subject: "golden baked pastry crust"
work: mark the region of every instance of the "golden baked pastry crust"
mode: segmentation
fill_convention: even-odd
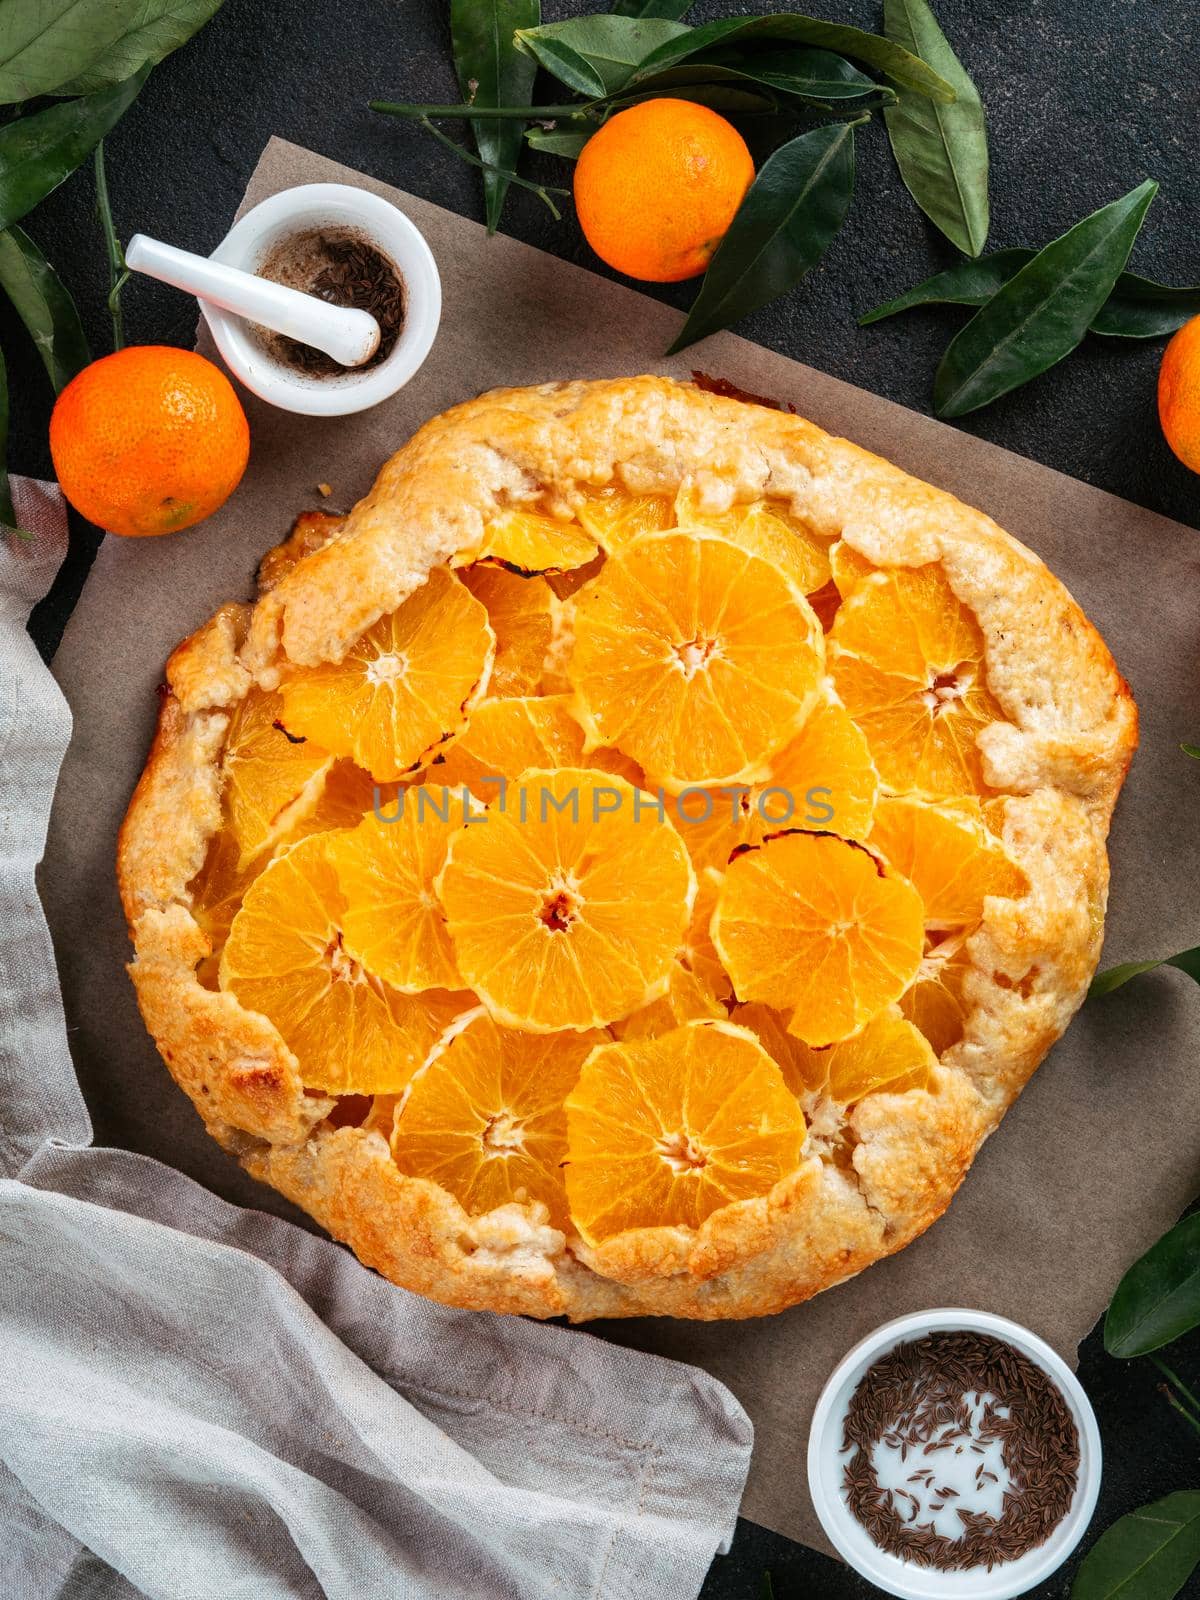
[[[157,737],[120,834],[117,871],[136,956],[130,967],[145,1020],[171,1070],[215,1137],[255,1175],[297,1202],[368,1264],[406,1287],[461,1306],[576,1319],[644,1314],[720,1319],[772,1313],[839,1282],[906,1244],[942,1214],[975,1154],[1080,1004],[1099,955],[1108,875],[1105,841],[1113,807],[1136,742],[1136,707],[1101,638],[1045,564],[981,513],[801,418],[653,377],[492,392],[432,420],[385,465],[371,493],[341,522],[309,526],[266,558],[258,603],[225,606],[171,656]],[[622,1233],[594,1250],[549,1226],[543,1208],[512,1204],[473,1218],[443,1189],[398,1170],[384,1134],[369,1126],[339,1126],[334,1099],[304,1090],[294,1058],[270,1022],[197,979],[210,942],[194,916],[188,888],[221,821],[220,755],[230,713],[252,684],[275,688],[282,665],[340,660],[360,634],[420,585],[433,565],[478,549],[486,521],[500,508],[531,503],[567,515],[583,491],[616,482],[636,493],[675,493],[686,479],[711,509],[766,496],[784,500],[817,534],[836,536],[877,565],[916,566],[936,560],[984,632],[988,685],[1009,720],[986,727],[979,740],[987,783],[1003,793],[1003,843],[1030,880],[1021,900],[990,899],[969,941],[965,1037],[942,1056],[931,1093],[871,1094],[848,1112],[837,1149],[814,1128],[802,1166],[763,1198],[724,1207],[697,1230],[665,1227]]]

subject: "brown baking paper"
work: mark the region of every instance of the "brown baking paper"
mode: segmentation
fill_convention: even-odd
[[[362,416],[319,421],[290,415],[247,399],[254,449],[246,480],[228,505],[200,528],[168,539],[105,540],[54,664],[75,716],[75,733],[56,796],[42,886],[57,951],[73,1051],[95,1117],[97,1141],[124,1145],[175,1165],[228,1199],[296,1217],[282,1199],[252,1182],[210,1139],[165,1070],[139,1019],[123,965],[129,954],[113,878],[114,835],[151,740],[164,661],[173,646],[226,599],[249,597],[257,561],[328,482],[332,507],[347,508],[369,487],[381,463],[429,416],[490,386],[660,371],[686,376],[693,365],[783,402],[981,508],[1048,560],[1104,633],[1141,706],[1143,742],[1118,811],[1112,839],[1113,889],[1104,962],[1160,955],[1200,942],[1195,805],[1200,772],[1178,746],[1200,734],[1200,699],[1195,692],[1200,610],[1200,534],[726,333],[671,361],[661,357],[681,319],[675,310],[503,236],[486,240],[483,227],[280,141],[271,142],[250,182],[245,205],[291,184],[330,180],[357,184],[394,200],[428,237],[446,292],[442,328],[429,360],[400,396]],[[771,1529],[825,1549],[807,1494],[803,1459],[809,1417],[824,1378],[847,1347],[886,1317],[938,1304],[988,1308],[1030,1325],[1071,1361],[1126,1266],[1175,1220],[1200,1185],[1200,994],[1180,973],[1152,975],[1085,1008],[977,1160],[948,1214],[914,1245],[851,1282],[783,1315],[746,1324],[637,1323],[605,1326],[605,1335],[702,1365],[725,1381],[752,1414],[758,1438],[743,1514]]]

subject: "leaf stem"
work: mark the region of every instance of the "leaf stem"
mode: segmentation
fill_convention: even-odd
[[[1151,1354],[1150,1359],[1159,1370],[1166,1377],[1177,1392],[1185,1399],[1198,1420],[1200,1420],[1200,1401],[1193,1392],[1166,1363],[1156,1356]]]
[[[466,120],[519,120],[529,122],[593,115],[597,102],[578,102],[568,105],[533,107],[498,107],[476,106],[468,103],[432,105],[379,101],[369,101],[369,109],[380,113],[408,118],[424,122],[432,118],[458,118]]]
[[[114,352],[125,347],[125,332],[123,312],[120,297],[123,288],[130,275],[125,263],[123,250],[114,227],[109,196],[102,139],[95,147],[94,166],[97,208],[103,232],[109,268],[109,290],[107,302],[112,322]]]
[[[1168,1404],[1180,1414],[1196,1432],[1200,1434],[1200,1421],[1178,1399],[1166,1384],[1158,1386]]]
[[[441,143],[470,164],[482,170],[502,173],[514,183],[537,195],[548,208],[556,221],[561,220],[561,213],[550,197],[553,193],[568,198],[571,192],[563,188],[538,184],[504,168],[499,167],[476,156],[440,130],[424,115],[415,120]]]

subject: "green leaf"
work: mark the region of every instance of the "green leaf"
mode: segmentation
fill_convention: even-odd
[[[0,104],[16,103],[42,94],[77,95],[121,84],[145,66],[153,66],[193,36],[219,8],[223,0],[24,0],[0,4]]]
[[[676,20],[682,17],[691,7],[695,0],[617,0],[611,9],[613,14],[618,16],[640,18],[664,18]]]
[[[988,155],[984,114],[978,91],[947,41],[926,0],[884,0],[884,30],[889,38],[923,60],[955,89],[956,99],[947,106],[902,87],[897,104],[885,109],[884,117],[893,152],[906,187],[924,214],[965,256],[978,257],[983,249],[989,228]]]
[[[773,153],[760,170],[714,255],[683,327],[667,354],[672,354],[735,321],[791,289],[824,252],[842,224],[854,190],[854,122],[823,125],[792,140]]]
[[[589,132],[544,128],[537,125],[527,129],[525,133],[526,143],[532,148],[573,160],[577,159],[590,136]]]
[[[853,100],[881,91],[881,86],[840,57],[821,49],[785,48],[766,54],[733,50],[716,57],[682,63],[638,82],[638,89],[648,91],[676,90],[678,86],[735,82],[754,82],[820,107],[845,100]]]
[[[1104,1321],[1104,1344],[1109,1354],[1121,1358],[1130,1358],[1146,1354],[1174,1341],[1200,1324],[1200,1213],[1185,1218],[1155,1243],[1124,1275],[1116,1290]]]
[[[1200,1491],[1180,1491],[1126,1515],[1104,1533],[1089,1552],[1076,1575],[1070,1600],[1173,1600],[1200,1562]]]
[[[8,296],[32,338],[57,394],[92,359],[73,299],[39,248],[20,227],[14,226],[0,234],[0,286]]]
[[[481,107],[519,107],[529,105],[536,72],[536,61],[517,49],[513,36],[518,28],[536,26],[540,18],[540,0],[450,0],[451,48],[463,98]],[[521,151],[523,127],[519,120],[472,121],[472,131],[480,158],[491,169],[482,172],[488,234],[496,231],[510,182],[508,174],[514,171]]]
[[[958,417],[986,405],[1047,370],[1076,348],[1117,282],[1158,185],[1150,179],[1131,192],[1090,215],[1040,251],[984,305],[951,342],[938,369],[934,385],[934,406],[939,417]]]
[[[967,260],[933,276],[893,299],[878,306],[858,318],[859,325],[865,326],[905,311],[933,304],[948,304],[979,307],[987,303],[1020,268],[1032,260],[1035,251],[1018,247],[993,253],[975,260]]]
[[[694,30],[663,16],[640,18],[603,14],[576,18],[533,28],[522,28],[517,35],[517,45],[536,57],[560,80],[576,87],[544,53],[548,47],[573,58],[581,58],[595,74],[602,95],[612,95],[626,86],[635,68],[659,47]],[[596,91],[583,89],[579,92],[592,94]]]
[[[1200,760],[1200,746],[1189,743],[1182,743],[1180,746],[1181,751],[1192,759]]]
[[[9,401],[6,366],[2,352],[0,352],[0,527],[9,532],[23,535],[23,531],[19,528],[12,500],[7,465],[7,443],[9,419]]]
[[[1113,337],[1147,339],[1169,336],[1200,312],[1200,286],[1176,287],[1161,284],[1136,274],[1122,273],[1113,293],[1092,322],[1090,332]]]
[[[896,84],[950,103],[954,98],[954,90],[935,70],[894,42],[855,28],[791,13],[746,18],[727,18],[682,32],[678,38],[666,42],[642,61],[635,76],[635,82],[663,69],[720,47],[754,45],[769,47],[781,44],[809,45],[837,53],[888,75]]]
[[[10,227],[60,184],[79,166],[135,99],[151,69],[145,67],[126,82],[79,99],[57,103],[40,112],[6,124],[0,131],[0,230]]]
[[[1200,311],[1200,287],[1171,287],[1128,272],[1122,272],[1112,293],[1090,324],[1090,333],[1114,337],[1151,339],[1168,336]],[[965,261],[930,278],[858,318],[862,326],[908,310],[935,303],[982,307],[1036,252],[1021,246],[996,252],[973,261]]]
[[[1114,991],[1136,977],[1164,966],[1172,966],[1182,971],[1200,984],[1200,947],[1195,947],[1168,957],[1146,961],[1122,963],[1099,973],[1092,980],[1088,993],[1089,998],[1100,998]]]
[[[542,36],[537,32],[531,32],[520,36],[522,44],[552,76],[576,92],[590,99],[603,98],[607,92],[606,83],[588,59],[562,40]]]

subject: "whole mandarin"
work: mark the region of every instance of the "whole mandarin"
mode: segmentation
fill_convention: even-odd
[[[1200,315],[1189,321],[1175,333],[1165,349],[1160,366],[1158,385],[1158,410],[1163,433],[1172,451],[1192,471],[1200,472]]]
[[[742,136],[726,119],[702,105],[671,98],[657,98],[637,104],[611,117],[586,143],[575,167],[574,196],[580,224],[590,246],[608,265],[631,277],[654,282],[676,282],[704,273],[754,177],[754,163]]]
[[[66,498],[87,520],[122,536],[147,536],[172,532],[195,524],[215,511],[237,487],[249,459],[249,428],[242,406],[228,378],[211,362],[196,353],[167,346],[132,346],[96,361],[80,372],[60,394],[50,422],[50,448],[58,481]]]

